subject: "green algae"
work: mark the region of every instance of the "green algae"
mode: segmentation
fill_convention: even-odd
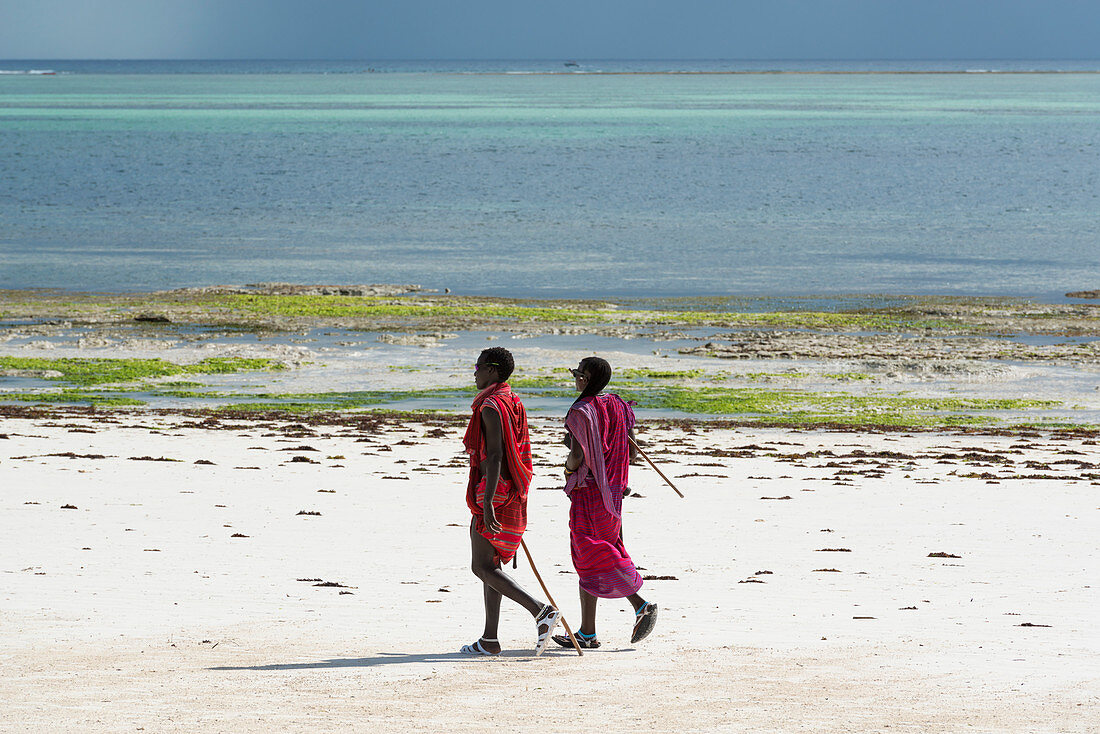
[[[866,296],[783,298],[741,298],[629,299],[619,302],[572,300],[513,299],[418,293],[414,294],[363,296],[189,293],[123,294],[61,294],[48,292],[0,291],[0,310],[6,318],[40,318],[126,322],[148,313],[162,315],[171,323],[147,326],[171,331],[183,324],[205,324],[248,332],[298,328],[292,321],[322,322],[347,320],[349,328],[382,330],[412,326],[469,328],[531,324],[632,325],[643,327],[713,327],[885,332],[943,331],[993,336],[1016,332],[1088,335],[1100,331],[1100,308],[1092,313],[1078,305],[1041,304],[1019,299],[891,296]]]
[[[1060,417],[1026,417],[1028,411],[1059,407],[1059,402],[1020,399],[924,398],[897,396],[862,396],[839,393],[824,394],[790,390],[703,388],[694,390],[672,386],[637,388],[626,386],[615,391],[641,409],[738,420],[751,424],[792,427],[837,426],[879,428],[943,429],[972,427],[1005,428],[1082,429],[1090,426]],[[471,396],[470,390],[453,388],[303,393],[205,393],[194,391],[159,391],[154,396],[218,401],[222,404],[211,410],[244,414],[275,413],[298,414],[392,412],[390,404],[427,399],[446,400],[462,407]],[[0,395],[0,402],[11,401],[42,404],[83,404],[95,406],[141,406],[146,404],[120,391],[67,390],[54,393],[20,393]],[[521,391],[525,398],[559,398],[565,401],[576,396],[572,390],[536,388]],[[450,414],[465,413],[465,407],[447,410],[413,408],[412,413]],[[998,412],[1013,413],[1011,418],[989,414]]]
[[[662,370],[647,368],[631,368],[620,371],[616,376],[626,380],[677,380],[694,379],[708,375],[706,371],[701,369],[685,370]]]
[[[732,376],[754,381],[768,381],[776,379],[802,379],[810,377],[810,373],[792,372],[771,373],[767,372],[751,372]]]
[[[217,357],[205,359],[195,364],[180,366],[183,374],[229,374],[248,371],[276,371],[285,370],[286,366],[277,360],[262,358],[240,358],[234,357],[226,358]]]
[[[113,392],[107,393],[76,390],[44,393],[0,393],[0,402],[13,401],[40,404],[84,404],[107,407],[143,406],[148,404],[144,401],[119,395]]]
[[[538,376],[536,377],[526,377],[509,379],[508,384],[515,389],[535,389],[560,388],[569,383],[568,379],[563,377],[545,376]]]
[[[892,331],[960,328],[959,320],[928,317],[920,314],[807,311],[754,312],[624,308],[617,305],[570,301],[548,301],[461,296],[364,296],[235,294],[199,298],[186,303],[193,316],[198,316],[204,311],[222,318],[236,314],[247,324],[250,319],[278,317],[328,319],[367,319],[380,323],[426,323],[467,327],[473,324],[510,323],[539,323],[554,324],[607,323],[664,326],[764,327],[769,328],[859,331]],[[141,308],[133,302],[114,307],[128,312]],[[149,302],[147,308],[155,308],[164,303]]]
[[[224,374],[256,370],[280,370],[286,368],[278,361],[266,359],[226,358],[209,358],[190,365],[180,365],[160,359],[42,358],[0,357],[0,369],[60,372],[60,376],[48,377],[44,379],[87,386],[101,384],[134,382],[145,379],[184,374]]]
[[[790,423],[847,423],[863,425],[958,425],[995,423],[1000,421],[994,416],[973,415],[977,413],[999,411],[1024,411],[1057,407],[1060,402],[1016,399],[940,398],[917,398],[893,396],[862,396],[833,393],[812,393],[793,390],[776,390],[709,388],[690,389],[669,387],[657,390],[623,390],[618,393],[624,398],[635,402],[639,408],[701,415],[748,416],[769,422]]]
[[[222,399],[233,396],[230,394],[221,393],[215,392],[207,392],[191,390],[161,390],[157,390],[151,391],[151,395],[157,397],[164,397],[180,399]]]
[[[450,398],[467,401],[472,395],[471,391],[453,388],[433,388],[429,389],[397,390],[342,391],[310,393],[265,393],[237,394],[222,397],[242,398],[246,401],[227,406],[244,410],[258,410],[281,409],[296,411],[321,411],[325,412],[351,410],[411,400]]]
[[[394,321],[425,320],[449,322],[458,325],[489,321],[530,322],[568,322],[607,319],[603,312],[565,306],[521,305],[517,302],[459,297],[445,298],[398,298],[377,296],[231,295],[214,300],[212,305],[256,315],[295,317],[347,318],[352,317]]]

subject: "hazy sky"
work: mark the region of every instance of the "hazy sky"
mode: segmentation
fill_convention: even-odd
[[[428,59],[916,59],[950,58],[1091,59],[1100,57],[1100,0],[662,0],[271,0],[0,0],[0,59],[103,58]]]

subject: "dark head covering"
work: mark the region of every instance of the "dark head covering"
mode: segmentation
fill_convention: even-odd
[[[583,390],[574,403],[586,398],[598,395],[609,383],[612,372],[610,364],[600,357],[593,356],[582,359],[580,363],[580,369],[589,374],[589,379]]]

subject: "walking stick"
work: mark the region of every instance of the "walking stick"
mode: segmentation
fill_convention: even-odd
[[[676,493],[679,497],[683,498],[685,497],[672,482],[642,450],[634,440],[628,437],[628,440],[638,453],[660,476]]]
[[[532,557],[523,539],[521,537],[521,545],[534,573],[550,604],[556,608],[558,608],[541,576],[537,570]],[[560,620],[566,631],[573,645],[580,656],[584,655],[575,637],[563,615],[561,615]]]

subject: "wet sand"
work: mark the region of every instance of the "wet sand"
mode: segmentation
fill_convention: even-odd
[[[629,645],[630,614],[624,604],[601,602],[599,632],[605,647],[584,655],[555,650],[533,659],[534,625],[517,606],[504,604],[500,659],[469,659],[455,651],[481,634],[481,588],[469,570],[461,420],[424,418],[398,423],[367,417],[334,423],[260,417],[246,421],[119,411],[91,413],[63,410],[6,418],[0,426],[0,535],[0,637],[2,731],[480,731],[503,724],[523,732],[594,728],[610,731],[1095,731],[1100,725],[1100,636],[1096,629],[1100,464],[1094,436],[1045,433],[840,432],[647,424],[641,440],[687,496],[681,501],[649,469],[634,467],[624,521],[626,545],[649,577],[642,594],[662,607],[656,632],[637,646]],[[570,622],[579,622],[568,544],[567,499],[559,490],[559,422],[536,417],[532,423],[537,467],[526,543]],[[522,559],[515,576],[533,592],[537,585]]]

